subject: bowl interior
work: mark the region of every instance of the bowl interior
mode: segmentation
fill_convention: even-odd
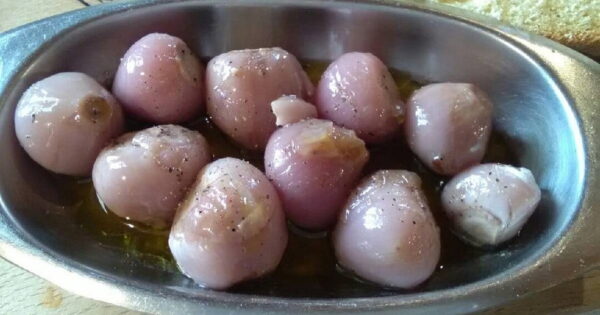
[[[0,193],[8,208],[4,210],[38,246],[75,266],[99,273],[115,281],[193,295],[200,289],[178,272],[143,263],[136,257],[103,245],[80,229],[72,215],[75,206],[57,183],[61,180],[35,164],[20,147],[15,137],[13,119],[15,105],[23,91],[32,83],[54,73],[64,71],[82,71],[109,85],[123,52],[136,40],[149,32],[165,32],[183,38],[197,54],[207,58],[232,49],[280,46],[302,59],[331,60],[348,50],[368,51],[377,55],[389,66],[423,81],[458,81],[475,83],[488,93],[495,104],[494,128],[507,139],[520,164],[532,170],[543,191],[542,203],[516,240],[494,251],[467,257],[440,269],[417,293],[446,289],[503,275],[515,266],[523,266],[544,252],[566,231],[577,212],[582,197],[584,174],[582,136],[576,114],[558,85],[546,70],[512,44],[470,24],[419,10],[338,3],[320,4],[211,4],[185,2],[150,6],[120,13],[92,21],[66,32],[51,42],[29,61],[8,93],[0,114],[0,142],[2,146],[0,164]],[[270,296],[331,298],[336,297],[370,297],[403,293],[369,286],[328,286],[325,279],[316,278],[299,286],[292,283],[282,283],[268,289],[256,291],[249,285],[236,293]]]

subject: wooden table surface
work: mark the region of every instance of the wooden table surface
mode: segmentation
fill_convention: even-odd
[[[63,290],[5,261],[0,258],[0,314],[139,314],[116,306],[81,297]],[[552,312],[564,314],[593,312],[600,314],[600,270],[591,270],[583,276],[542,292],[529,295],[502,307],[486,311],[485,314],[505,314],[526,313],[539,314]],[[95,5],[110,1],[92,0],[27,0],[23,1],[7,0],[0,0],[0,32],[27,23],[49,16],[91,5]]]

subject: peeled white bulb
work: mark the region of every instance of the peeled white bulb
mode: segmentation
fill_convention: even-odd
[[[497,245],[510,239],[516,235],[537,207],[541,197],[541,192],[532,174],[528,169],[499,164],[483,164],[471,168],[455,176],[444,188],[442,194],[443,208],[453,224],[454,229],[457,234],[469,243],[480,246],[489,245]]]
[[[179,209],[169,236],[169,246],[177,263],[182,271],[200,285],[215,289],[225,289],[239,282],[259,277],[273,271],[280,262],[287,243],[287,228],[285,219],[277,193],[272,185],[262,172],[247,162],[232,158],[223,158],[211,163],[204,168]]]
[[[333,242],[336,256],[340,264],[360,277],[373,282],[388,286],[403,288],[412,288],[425,281],[433,273],[440,256],[440,237],[439,230],[430,211],[421,186],[421,181],[417,174],[400,170],[381,170],[364,179],[353,192],[340,216],[333,235]]]

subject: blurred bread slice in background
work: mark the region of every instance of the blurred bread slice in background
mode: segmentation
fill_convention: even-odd
[[[418,2],[432,3],[452,6],[497,19],[503,22],[533,33],[542,35],[577,50],[594,58],[600,58],[600,0],[419,0]]]

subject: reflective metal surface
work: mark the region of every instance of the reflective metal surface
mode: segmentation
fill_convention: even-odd
[[[409,4],[368,1],[216,1],[154,1],[129,2],[95,7],[47,19],[0,35],[0,255],[74,293],[143,311],[159,313],[260,313],[306,311],[361,311],[430,313],[434,311],[465,312],[488,307],[569,279],[600,263],[600,191],[599,146],[600,66],[592,60],[548,40],[475,18],[458,18],[440,13],[436,9]],[[496,105],[494,127],[507,136],[518,155],[519,162],[532,170],[543,190],[543,203],[514,243],[505,248],[438,273],[421,289],[407,293],[338,293],[336,297],[286,298],[276,288],[268,294],[218,292],[197,288],[178,273],[158,272],[95,242],[80,233],[69,215],[74,206],[61,200],[53,177],[30,160],[17,143],[13,127],[14,107],[24,89],[33,82],[59,71],[83,71],[105,83],[109,82],[123,53],[131,43],[146,33],[154,31],[166,32],[182,37],[197,52],[206,57],[237,48],[280,46],[305,59],[330,60],[348,50],[366,50],[377,54],[390,66],[426,81],[464,81],[476,83],[489,93]]]

